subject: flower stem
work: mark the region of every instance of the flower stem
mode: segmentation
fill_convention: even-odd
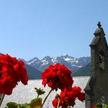
[[[51,89],[43,101],[42,106],[43,108],[43,106],[51,92],[54,90],[52,89]]]
[[[58,101],[57,108],[59,108],[60,103],[60,99],[58,99]]]
[[[5,94],[0,94],[0,107],[2,103],[4,98]]]

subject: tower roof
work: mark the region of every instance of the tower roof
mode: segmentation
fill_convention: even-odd
[[[90,45],[90,46],[94,46],[97,45],[101,38],[105,36],[105,34],[100,22],[98,22],[97,26],[99,27],[95,30],[94,34],[95,36],[92,41]]]
[[[105,34],[100,22],[98,22],[97,26],[99,27],[95,30],[94,35],[97,36],[104,36]]]

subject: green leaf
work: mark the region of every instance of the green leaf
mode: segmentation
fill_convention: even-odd
[[[8,104],[7,102],[7,107],[5,108],[31,108],[29,104],[25,103],[26,104],[18,104],[14,102],[9,102]]]
[[[30,104],[31,108],[42,108],[42,98],[36,98],[32,100]]]
[[[45,92],[43,89],[39,88],[35,88],[36,92],[37,92],[38,96],[44,94]]]
[[[102,108],[102,104],[98,103],[97,105],[96,103],[96,108]]]
[[[7,103],[7,108],[18,108],[18,104],[14,102],[11,102]]]
[[[29,104],[25,103],[26,104],[19,104],[19,108],[31,108]]]

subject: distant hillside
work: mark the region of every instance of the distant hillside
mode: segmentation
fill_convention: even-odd
[[[41,77],[41,72],[35,68],[30,65],[26,64],[27,71],[28,73],[29,79],[40,79]],[[72,76],[90,76],[91,72],[91,68],[90,63],[89,64],[83,67],[78,70],[73,72]]]
[[[90,76],[91,72],[91,64],[90,63],[85,66],[81,68],[75,72],[74,71],[73,76]]]
[[[35,68],[27,64],[26,63],[26,68],[28,73],[29,79],[40,79],[41,77],[41,72]]]

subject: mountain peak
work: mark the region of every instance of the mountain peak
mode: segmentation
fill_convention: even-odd
[[[39,59],[36,57],[28,61],[27,64],[31,65],[40,71],[42,71],[46,68],[51,64],[56,63],[60,63],[66,65],[66,66],[74,71],[75,71],[84,66],[88,64],[89,62],[90,64],[90,57],[84,57],[76,58],[71,56],[67,54],[64,54],[66,55],[55,57],[56,58],[48,56],[43,57],[45,58]]]
[[[51,63],[52,63],[52,58],[50,56],[46,56],[42,59],[41,60],[42,65],[47,65]]]
[[[41,60],[36,57],[34,57],[34,58],[28,61],[27,64],[32,64],[37,63],[41,62],[39,61]]]
[[[42,59],[41,60],[45,59],[49,60],[52,59],[50,56],[46,56]]]

